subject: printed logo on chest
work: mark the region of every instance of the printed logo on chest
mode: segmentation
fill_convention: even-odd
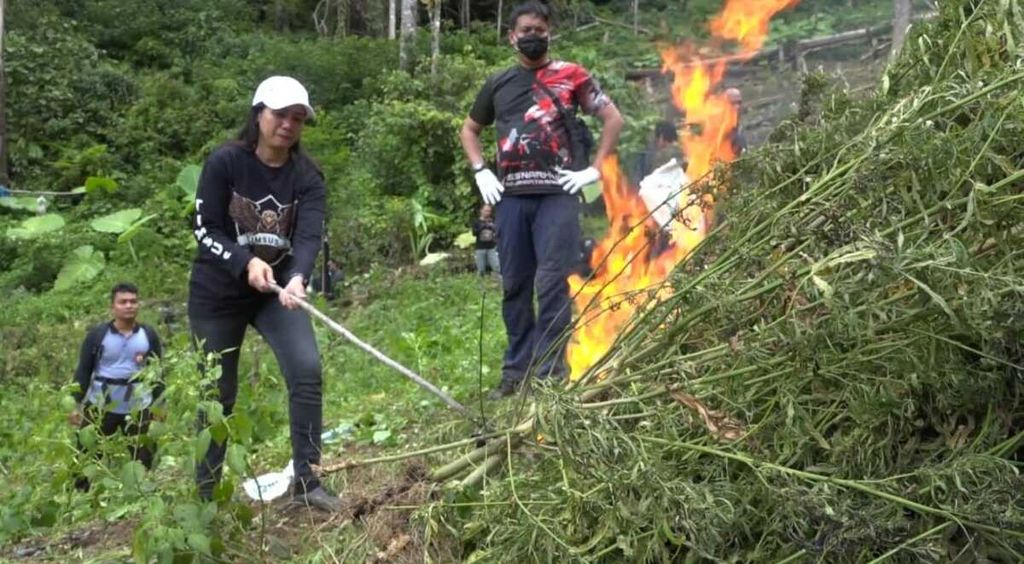
[[[257,201],[251,200],[234,192],[229,207],[229,213],[236,226],[237,241],[241,245],[249,247],[253,254],[272,265],[279,263],[291,251],[290,237],[294,221],[294,204],[280,204],[273,195],[269,195]]]

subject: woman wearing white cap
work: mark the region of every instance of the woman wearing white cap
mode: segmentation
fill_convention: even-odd
[[[325,212],[325,184],[319,167],[299,148],[304,123],[315,116],[306,90],[296,79],[275,75],[262,82],[256,90],[249,115],[236,140],[214,150],[205,163],[198,185],[194,232],[199,247],[191,273],[188,309],[193,335],[203,352],[220,354],[219,398],[225,417],[233,411],[237,393],[239,352],[247,326],[253,325],[273,349],[288,388],[292,451],[296,477],[292,493],[296,500],[324,510],[339,511],[340,499],[322,487],[311,466],[319,463],[322,416],[322,387],[320,358],[310,318],[297,305],[292,297],[303,297],[320,246]],[[213,439],[196,472],[200,497],[208,500],[215,497],[227,444]],[[276,296],[270,285],[279,284],[285,290]],[[206,427],[207,415],[200,411],[200,428]]]

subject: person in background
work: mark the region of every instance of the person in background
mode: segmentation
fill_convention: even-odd
[[[318,268],[314,269],[311,281],[311,287],[314,292],[322,293],[329,300],[334,299],[337,295],[337,289],[344,280],[344,274],[337,262],[332,259],[327,261],[327,287],[324,289],[323,272]]]
[[[669,121],[661,121],[656,124],[654,132],[654,139],[645,151],[638,156],[634,169],[633,176],[634,184],[637,184],[654,170],[674,158],[681,163],[682,168],[686,169],[686,164],[683,160],[683,155],[678,142],[678,133],[674,124]]]
[[[493,217],[492,205],[485,204],[480,208],[479,215],[472,227],[472,233],[476,237],[475,246],[475,260],[477,272],[480,276],[486,275],[488,271],[496,274],[500,274],[500,266],[497,248],[497,232]]]
[[[81,429],[92,426],[103,436],[110,436],[120,431],[131,438],[131,455],[148,469],[152,468],[154,452],[152,442],[146,435],[152,416],[151,407],[165,389],[159,377],[152,386],[136,378],[151,359],[162,357],[161,341],[152,326],[139,323],[137,317],[140,305],[138,288],[133,284],[122,282],[113,287],[110,294],[110,307],[112,319],[90,329],[82,343],[74,379],[78,386],[73,395],[77,405],[69,415],[69,423]],[[91,487],[88,478],[79,475],[74,483],[77,489],[86,491]],[[79,437],[78,448],[83,454],[87,450]]]
[[[311,319],[294,298],[303,298],[321,245],[326,206],[326,188],[320,167],[299,147],[304,125],[315,116],[305,87],[291,76],[271,76],[257,87],[246,121],[235,140],[216,149],[206,160],[198,183],[194,235],[199,244],[190,279],[188,311],[195,342],[205,354],[219,354],[218,398],[226,417],[233,412],[237,395],[239,354],[248,325],[252,325],[268,343],[278,362],[288,390],[291,447],[295,473],[292,495],[295,502],[332,513],[342,510],[341,500],[322,485],[314,470],[321,456],[322,408],[322,366]],[[211,500],[221,476],[227,445],[214,439],[197,467],[196,481],[201,499]],[[206,427],[206,413],[200,409],[199,428]],[[282,287],[275,296],[274,286]]]
[[[728,88],[725,92],[726,97],[736,110],[736,126],[730,134],[730,142],[733,148],[734,156],[738,159],[747,149],[747,142],[741,122],[743,111],[743,103],[742,94],[740,90],[736,88]]]
[[[502,311],[508,339],[500,384],[489,396],[496,400],[513,394],[529,373],[555,382],[566,376],[565,343],[572,316],[567,278],[581,240],[579,190],[600,179],[599,165],[615,148],[623,123],[620,112],[581,65],[552,59],[548,53],[551,31],[549,7],[535,1],[516,6],[510,15],[508,41],[517,53],[518,63],[485,79],[459,135],[484,202],[495,206],[503,291]],[[569,115],[578,108],[604,122],[602,134],[594,157],[571,152],[581,133]],[[497,128],[497,175],[486,166],[479,135],[491,123]]]

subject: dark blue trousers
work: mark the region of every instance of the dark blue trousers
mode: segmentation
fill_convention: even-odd
[[[508,338],[508,347],[503,361],[502,383],[519,383],[530,371],[539,379],[564,377],[566,373],[565,350],[571,318],[571,309],[567,277],[578,250],[580,238],[579,202],[576,196],[561,193],[552,195],[505,196],[496,207],[496,222],[503,288],[503,316]],[[534,311],[534,294],[538,304]]]

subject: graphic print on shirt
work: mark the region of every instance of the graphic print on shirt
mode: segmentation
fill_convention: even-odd
[[[535,81],[542,81],[548,90],[557,97],[561,106],[571,113],[577,105],[586,113],[593,114],[611,102],[582,67],[568,63],[554,61],[546,67],[537,71],[536,79],[530,86],[533,103],[509,130],[505,136],[499,131],[498,148],[498,167],[503,173],[502,181],[506,188],[552,185],[557,187],[558,179],[555,169],[570,166],[572,159],[568,130],[562,116],[552,98]]]
[[[289,254],[291,245],[290,238],[294,221],[294,212],[295,208],[293,204],[282,205],[271,194],[255,202],[234,192],[229,207],[229,214],[235,224],[238,243],[250,248],[253,254],[272,266],[278,263]]]
[[[478,237],[479,242],[489,243],[495,241],[495,227],[493,222],[482,222]]]

